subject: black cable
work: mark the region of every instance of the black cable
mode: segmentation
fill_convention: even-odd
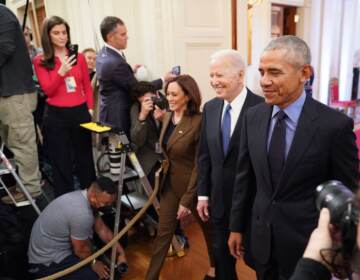
[[[26,3],[24,15],[22,27],[22,31],[24,32],[26,24],[27,16],[28,12],[29,0],[26,0]]]

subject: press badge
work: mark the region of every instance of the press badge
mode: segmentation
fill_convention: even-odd
[[[66,77],[65,80],[66,88],[68,93],[71,93],[76,92],[76,82],[74,77],[72,76],[68,77]]]
[[[159,142],[156,142],[155,145],[155,153],[158,154],[162,154],[162,150],[161,146]]]

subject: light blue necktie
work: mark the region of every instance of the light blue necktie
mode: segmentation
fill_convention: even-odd
[[[222,138],[224,155],[226,155],[228,148],[230,140],[231,134],[231,117],[230,113],[231,109],[231,105],[229,104],[228,104],[225,110],[225,112],[222,123]]]

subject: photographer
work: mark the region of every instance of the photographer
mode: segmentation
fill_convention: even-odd
[[[131,93],[133,98],[137,100],[132,106],[130,114],[131,122],[130,134],[132,143],[135,145],[135,151],[146,175],[149,176],[150,183],[151,182],[158,166],[157,164],[161,154],[159,147],[159,141],[158,143],[161,127],[161,120],[166,112],[165,108],[161,109],[155,105],[153,99],[157,97],[156,100],[160,100],[156,93],[156,88],[152,83],[143,81],[135,84]]]
[[[343,258],[344,256],[333,258],[332,264],[323,257],[328,254],[329,255],[333,252],[334,244],[337,243],[338,231],[336,234],[333,226],[330,222],[330,213],[327,208],[323,208],[320,213],[317,228],[312,233],[304,253],[303,258],[299,260],[294,273],[290,280],[324,280],[331,279],[334,265],[338,269],[342,269],[344,264],[339,265],[338,260]],[[353,257],[358,256],[360,244],[360,224],[357,222],[356,237],[356,247],[352,253],[352,268],[356,268],[359,269],[360,265],[359,260]],[[360,193],[358,193],[357,202],[360,202]]]

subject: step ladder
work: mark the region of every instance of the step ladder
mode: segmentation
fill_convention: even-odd
[[[6,156],[3,151],[4,151],[5,144],[1,142],[0,151],[0,190],[5,190],[5,191],[9,196],[13,202],[13,204],[17,207],[21,207],[31,205],[37,213],[39,216],[41,212],[40,210],[36,204],[34,199],[33,199],[28,191],[17,174],[16,172],[15,163],[13,159],[9,160]],[[22,202],[17,202],[9,189],[4,182],[2,178],[3,175],[11,174],[15,180],[17,184],[17,186],[23,193],[27,199],[28,200],[20,201]]]

